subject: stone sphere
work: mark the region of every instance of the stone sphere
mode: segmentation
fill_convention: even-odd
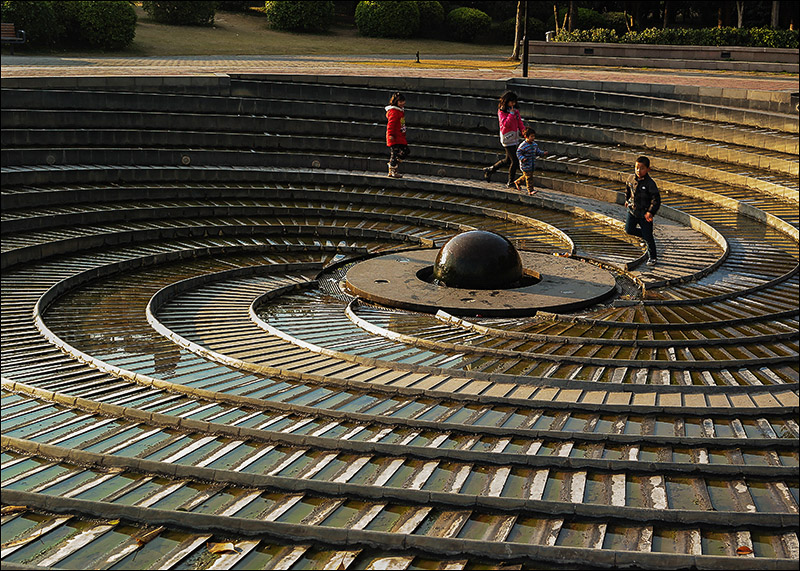
[[[516,249],[510,241],[502,236],[488,231],[474,230],[459,234],[450,239],[439,251],[433,269],[433,277],[440,283],[448,287],[471,289],[498,289],[509,288],[523,276],[522,261]]]

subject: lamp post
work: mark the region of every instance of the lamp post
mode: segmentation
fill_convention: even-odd
[[[529,51],[528,28],[528,0],[524,0],[524,8],[523,12],[524,18],[523,39],[522,37],[523,44],[522,67],[522,77],[528,77],[528,63]]]

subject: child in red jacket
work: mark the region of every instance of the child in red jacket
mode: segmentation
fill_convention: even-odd
[[[404,109],[405,103],[405,96],[399,92],[392,93],[392,95],[388,106],[385,107],[387,120],[386,143],[390,150],[390,159],[388,165],[389,169],[388,176],[395,178],[402,178],[402,175],[397,172],[398,166],[401,160],[407,156],[409,152],[405,132],[406,134],[405,113]]]

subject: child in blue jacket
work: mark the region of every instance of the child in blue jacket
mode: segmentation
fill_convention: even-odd
[[[524,130],[524,136],[525,140],[520,144],[517,150],[517,156],[519,160],[522,175],[513,182],[519,192],[521,190],[520,183],[525,180],[527,190],[529,195],[533,195],[538,192],[533,188],[533,174],[535,161],[535,157],[540,156],[547,156],[549,152],[540,150],[535,140],[535,130],[529,127]]]

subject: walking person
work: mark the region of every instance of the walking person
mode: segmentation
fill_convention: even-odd
[[[653,235],[653,221],[661,202],[660,193],[654,180],[649,176],[650,166],[650,159],[645,156],[639,156],[636,160],[634,168],[634,174],[628,178],[626,186],[626,201],[627,213],[625,230],[627,234],[642,238],[647,246],[648,260],[646,265],[655,266],[657,262],[657,253],[655,241]]]
[[[514,92],[506,91],[500,98],[498,106],[498,117],[501,143],[505,151],[505,157],[489,167],[483,169],[485,180],[490,182],[493,173],[502,167],[508,166],[508,174],[507,187],[512,188],[518,167],[518,162],[516,150],[525,127],[518,108],[518,98]]]
[[[546,156],[550,153],[539,149],[538,145],[535,141],[535,132],[533,128],[529,127],[524,130],[524,140],[518,147],[516,152],[522,174],[519,178],[514,181],[516,189],[520,191],[520,183],[524,181],[529,196],[536,194],[537,192],[533,187],[533,175],[535,164],[535,158],[538,156]]]
[[[402,174],[397,171],[400,163],[409,153],[406,137],[405,108],[406,98],[401,92],[394,92],[391,97],[389,104],[385,108],[387,120],[386,139],[386,143],[390,150],[390,157],[388,165],[388,176],[394,178],[402,178]]]

